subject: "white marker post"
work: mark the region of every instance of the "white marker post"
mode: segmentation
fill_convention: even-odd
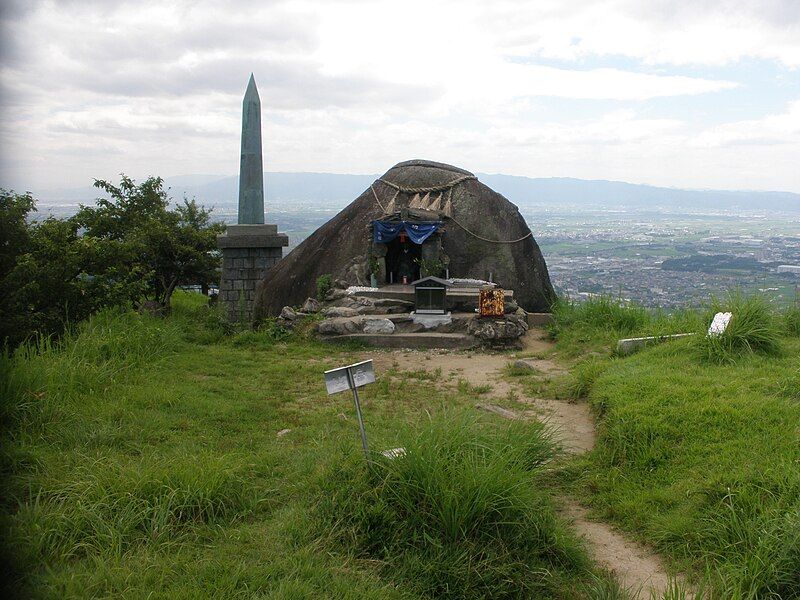
[[[350,389],[353,394],[363,449],[368,462],[370,457],[357,388],[375,382],[375,378],[372,359],[347,366],[329,370],[324,372],[326,387],[329,395],[335,394]]]
[[[731,312],[720,312],[716,313],[708,330],[707,337],[716,337],[722,335],[727,328],[733,316]]]

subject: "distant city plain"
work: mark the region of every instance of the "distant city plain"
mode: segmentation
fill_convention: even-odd
[[[780,265],[800,265],[800,195],[781,192],[740,192],[675,190],[615,182],[562,179],[533,179],[500,175],[478,175],[481,180],[503,194],[519,207],[543,252],[556,291],[575,300],[595,294],[610,295],[650,307],[673,308],[697,306],[730,290],[761,293],[780,305],[798,302],[800,274],[780,272]],[[303,173],[267,173],[266,178],[267,219],[289,235],[290,251],[364,191],[377,176]],[[236,223],[236,178],[228,177],[194,176],[165,181],[175,201],[189,196],[214,209],[214,217],[227,223]],[[49,190],[35,195],[39,201],[39,215],[69,216],[80,203],[91,204],[98,191],[89,188],[77,190]],[[514,282],[500,282],[512,288]]]

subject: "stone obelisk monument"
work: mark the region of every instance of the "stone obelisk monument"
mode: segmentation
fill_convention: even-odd
[[[263,168],[261,128],[261,109],[260,100],[254,78],[251,74],[243,102],[240,167],[239,176],[238,224],[265,224],[264,203]]]
[[[288,245],[288,236],[277,232],[277,225],[265,223],[261,120],[261,105],[254,77],[251,73],[243,104],[240,168],[239,177],[238,217],[236,225],[229,225],[225,234],[218,237],[218,244],[222,252],[223,260],[220,288],[220,298],[230,320],[250,322],[256,286],[267,270],[282,258],[283,248]]]

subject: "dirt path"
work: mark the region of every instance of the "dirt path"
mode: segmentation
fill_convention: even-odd
[[[594,445],[596,437],[593,417],[587,404],[583,402],[578,403],[525,396],[520,388],[502,377],[502,372],[510,362],[515,362],[508,355],[475,353],[453,353],[441,351],[395,351],[373,356],[375,366],[380,372],[395,368],[404,371],[415,371],[423,369],[429,371],[441,370],[443,380],[455,385],[460,380],[464,380],[474,387],[491,385],[492,389],[485,396],[497,399],[507,399],[513,394],[518,401],[530,407],[520,416],[537,418],[546,422],[557,432],[567,452],[580,453],[590,450]],[[548,359],[530,358],[521,359],[543,375],[561,375],[566,372],[563,367]],[[532,335],[525,342],[524,355],[549,350],[552,345]]]
[[[371,355],[378,373],[393,369],[404,371],[441,371],[443,384],[456,386],[459,380],[464,380],[474,387],[490,385],[492,389],[485,394],[486,400],[475,406],[510,418],[537,418],[546,422],[555,430],[567,452],[578,454],[592,450],[596,441],[596,429],[591,411],[585,402],[572,402],[526,396],[522,388],[502,377],[503,370],[517,359],[502,354],[466,353],[454,353],[443,351],[396,351]],[[561,513],[573,523],[575,529],[586,541],[590,554],[596,563],[609,570],[634,598],[650,598],[651,593],[660,598],[669,585],[669,578],[659,557],[644,546],[626,538],[619,532],[606,523],[590,520],[588,510],[570,498],[564,496],[560,501]],[[545,375],[557,376],[565,373],[565,368],[542,356],[553,346],[532,330],[524,338],[523,360],[537,371]],[[512,398],[528,407],[523,410],[511,410],[491,403],[491,400],[506,400]]]

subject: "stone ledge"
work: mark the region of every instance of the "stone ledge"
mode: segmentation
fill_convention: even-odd
[[[288,246],[288,235],[279,233],[274,235],[247,235],[239,234],[231,236],[225,235],[217,236],[217,241],[219,248],[223,249],[228,248],[279,248]]]
[[[439,348],[444,349],[468,349],[476,346],[476,340],[472,336],[455,333],[396,333],[383,335],[379,334],[351,333],[343,335],[322,337],[321,340],[329,343],[356,342],[368,346],[383,348],[406,348],[429,349]]]
[[[226,229],[226,233],[229,237],[247,235],[278,235],[277,224],[229,224]]]

